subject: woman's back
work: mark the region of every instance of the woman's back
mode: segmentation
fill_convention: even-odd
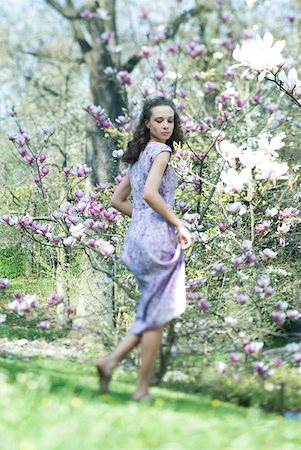
[[[162,151],[168,151],[171,153],[170,147],[166,144],[154,141],[149,141],[145,148],[141,153],[138,160],[130,166],[129,175],[132,189],[133,203],[134,209],[151,209],[147,202],[143,200],[143,194],[144,186],[154,158]],[[178,179],[175,171],[169,163],[163,177],[159,192],[172,210],[173,207],[175,190],[178,183]],[[133,220],[134,218],[135,212],[133,215]]]

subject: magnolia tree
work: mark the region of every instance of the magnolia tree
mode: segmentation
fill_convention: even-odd
[[[283,42],[273,44],[273,37],[267,33],[263,38],[247,36],[247,40],[237,47],[230,40],[223,44],[226,54],[233,53],[233,57],[248,68],[240,78],[235,78],[235,67],[225,67],[225,76],[233,80],[225,85],[219,80],[211,80],[200,71],[191,71],[190,80],[181,77],[180,68],[175,64],[175,71],[167,72],[167,64],[177,60],[177,54],[186,53],[192,68],[209,52],[198,37],[189,38],[187,45],[167,45],[166,53],[170,59],[166,63],[153,47],[141,47],[141,57],[152,67],[157,67],[153,77],[142,91],[144,98],[155,92],[175,96],[183,127],[187,133],[187,144],[177,150],[172,163],[179,176],[179,186],[176,198],[177,212],[193,233],[194,243],[190,253],[186,255],[188,309],[182,319],[172,324],[166,334],[158,377],[163,376],[171,356],[183,347],[201,350],[206,354],[221,349],[229,353],[229,364],[221,360],[217,365],[217,371],[228,371],[238,379],[242,368],[250,369],[259,375],[267,375],[284,361],[275,353],[272,359],[266,349],[272,336],[286,333],[286,327],[300,318],[298,295],[293,283],[291,289],[278,282],[277,261],[283,261],[289,243],[299,222],[296,189],[298,166],[290,168],[280,156],[287,143],[286,133],[260,129],[263,115],[273,115],[272,103],[263,103],[269,95],[266,82],[275,83],[286,96],[293,101],[295,109],[299,106],[300,82],[291,68],[287,74],[287,64],[282,56]],[[78,164],[73,167],[67,167],[59,174],[66,179],[66,193],[63,201],[57,199],[57,207],[42,218],[4,215],[0,220],[5,224],[12,226],[45,244],[85,252],[94,268],[102,271],[125,291],[130,301],[122,301],[124,297],[120,291],[121,306],[120,327],[124,329],[134,313],[132,301],[138,300],[137,290],[133,289],[133,280],[119,264],[118,255],[128,220],[108,204],[115,185],[99,184],[93,192],[84,192],[77,188],[91,170],[84,165]],[[102,106],[89,103],[83,106],[112,144],[112,157],[117,159],[121,157],[138,113],[137,104],[112,121]],[[31,170],[33,180],[46,206],[48,197],[46,156],[40,143],[34,146],[32,138],[24,128],[20,127],[9,136],[22,162]],[[8,307],[18,314],[30,313],[37,306],[35,296],[25,297],[18,293]],[[199,100],[189,94],[187,82],[202,83]],[[296,344],[288,354],[288,362],[300,364],[300,347]],[[119,80],[125,90],[129,90],[132,82],[129,74],[124,72]],[[47,305],[62,303],[63,299],[58,294],[51,294]],[[243,82],[249,85],[249,94],[243,99]],[[113,68],[106,68],[107,77],[117,76]],[[51,130],[43,129],[47,142],[51,137]],[[114,182],[118,184],[126,172],[125,168]],[[203,102],[203,109],[195,113],[198,102]],[[285,121],[278,115],[276,121],[279,126]],[[202,62],[210,70],[210,58]],[[225,55],[221,55],[214,59],[220,62]],[[41,326],[48,327],[48,322],[43,321]],[[3,288],[9,280],[2,280]],[[107,262],[107,267],[98,262]]]

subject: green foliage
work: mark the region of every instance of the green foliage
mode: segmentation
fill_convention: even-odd
[[[267,378],[250,374],[247,370],[243,371],[239,371],[231,376],[227,373],[218,373],[213,367],[208,367],[202,364],[202,360],[197,357],[196,366],[188,372],[187,367],[183,368],[186,375],[185,381],[174,380],[180,377],[178,372],[167,374],[166,377],[169,380],[164,383],[164,386],[172,389],[177,389],[196,394],[207,395],[214,399],[218,399],[222,401],[229,401],[237,405],[247,407],[254,406],[262,408],[269,411],[273,411],[281,414],[286,411],[300,411],[300,400],[301,390],[300,373],[297,367],[293,368],[286,364],[279,368],[274,374]],[[219,361],[223,360],[223,355],[220,356]],[[210,355],[214,358],[217,359],[217,356]]]
[[[0,403],[1,411],[5,411],[0,424],[1,440],[0,449],[58,449],[62,450],[86,448],[90,450],[149,449],[196,450],[201,448],[213,450],[224,450],[228,448],[244,448],[250,450],[257,450],[261,448],[268,450],[287,450],[300,447],[301,443],[299,428],[291,421],[283,420],[282,416],[264,413],[254,407],[248,410],[203,397],[160,389],[154,389],[154,398],[138,403],[131,400],[130,394],[134,387],[127,382],[112,381],[112,394],[100,396],[94,367],[89,364],[45,358],[20,358],[5,354],[0,360]]]
[[[51,328],[48,330],[42,330],[37,328],[37,324],[44,318],[40,317],[30,318],[21,318],[12,313],[7,313],[4,309],[3,312],[0,308],[0,313],[6,313],[6,319],[5,323],[1,324],[0,329],[0,338],[6,338],[10,340],[17,339],[27,339],[28,341],[32,341],[36,339],[42,338],[48,341],[53,341],[57,339],[61,338],[67,335],[70,330],[68,327],[60,328]]]
[[[19,277],[25,275],[26,267],[26,253],[24,249],[20,246],[7,246],[0,249],[0,271],[1,277],[10,279]]]

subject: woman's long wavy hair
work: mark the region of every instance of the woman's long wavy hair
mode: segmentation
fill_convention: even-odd
[[[122,157],[122,161],[127,163],[132,164],[138,160],[140,154],[144,149],[147,143],[150,139],[150,130],[146,126],[145,121],[150,120],[153,106],[170,106],[174,112],[174,128],[173,133],[166,143],[173,151],[173,146],[174,142],[180,143],[180,145],[184,143],[184,138],[179,115],[172,100],[163,96],[157,96],[146,100],[145,100],[138,124],[134,132],[132,140],[128,144],[127,149]]]

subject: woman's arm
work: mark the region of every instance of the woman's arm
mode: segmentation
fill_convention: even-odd
[[[164,218],[169,222],[177,227],[181,226],[182,224],[181,220],[176,216],[166,203],[161,195],[160,196],[159,190],[164,172],[167,166],[169,155],[169,151],[162,151],[154,160],[147,178],[144,189],[143,195],[143,199],[157,212]]]
[[[132,213],[133,207],[132,203],[128,201],[128,196],[130,195],[131,191],[131,187],[129,175],[127,173],[122,179],[120,183],[115,190],[111,200],[111,206],[118,210],[124,214],[130,217],[132,216]]]
[[[186,228],[178,217],[172,211],[159,193],[159,189],[161,184],[163,175],[168,163],[169,153],[168,151],[163,151],[156,156],[152,165],[145,184],[143,195],[143,199],[158,213],[169,222],[178,228],[181,245],[182,250],[187,249],[192,245],[192,237],[190,231]]]

